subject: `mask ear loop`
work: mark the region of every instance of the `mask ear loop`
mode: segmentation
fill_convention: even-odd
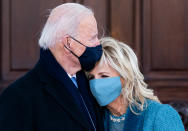
[[[79,58],[77,55],[66,46],[64,44],[64,47],[72,53],[75,57]],[[67,43],[71,44],[68,42],[68,36],[67,38]],[[72,37],[71,36],[71,38],[72,38]]]
[[[83,44],[79,41],[74,38],[75,37],[70,36],[70,38],[71,38],[75,41],[84,46],[87,47],[87,46]]]

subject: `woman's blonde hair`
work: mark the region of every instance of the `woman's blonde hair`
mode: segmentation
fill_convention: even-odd
[[[141,73],[139,69],[137,57],[132,49],[126,44],[122,42],[116,40],[110,37],[105,37],[100,40],[103,50],[103,54],[100,60],[99,65],[102,64],[107,64],[109,65],[119,73],[122,78],[127,82],[124,83],[126,83],[122,89],[122,93],[124,97],[128,102],[130,108],[133,113],[137,113],[133,110],[133,106],[136,106],[139,110],[143,111],[146,106],[146,99],[149,99],[160,102],[159,101],[157,96],[154,96],[153,90],[147,88],[147,84],[144,81],[144,77],[142,73]]]

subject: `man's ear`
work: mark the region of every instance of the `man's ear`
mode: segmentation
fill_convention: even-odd
[[[61,36],[60,45],[63,49],[65,45],[67,47],[69,48],[70,44],[69,46],[70,41],[69,43],[70,39],[69,41],[70,36],[66,34],[66,36],[65,34],[62,38]]]

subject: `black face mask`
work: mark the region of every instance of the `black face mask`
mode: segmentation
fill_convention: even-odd
[[[65,45],[64,47],[69,50],[72,54],[78,58],[80,63],[83,70],[89,71],[94,68],[95,65],[97,61],[99,61],[101,57],[103,52],[102,47],[103,46],[99,45],[95,47],[90,47],[86,46],[79,41],[72,37],[69,38],[72,38],[74,40],[78,43],[86,47],[86,49],[82,55],[80,57],[78,56],[72,51],[67,47]],[[67,41],[68,43],[68,40]]]

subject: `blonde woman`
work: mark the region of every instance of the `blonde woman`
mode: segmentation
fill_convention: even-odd
[[[101,42],[103,49],[103,54],[100,60],[96,65],[94,69],[90,71],[88,76],[90,80],[90,89],[100,106],[105,107],[104,112],[104,126],[106,131],[162,131],[184,131],[183,125],[179,115],[171,106],[165,104],[161,104],[157,96],[154,95],[152,90],[147,88],[147,84],[144,82],[144,78],[138,67],[138,63],[136,55],[130,47],[124,43],[120,42],[109,37],[101,38]]]

